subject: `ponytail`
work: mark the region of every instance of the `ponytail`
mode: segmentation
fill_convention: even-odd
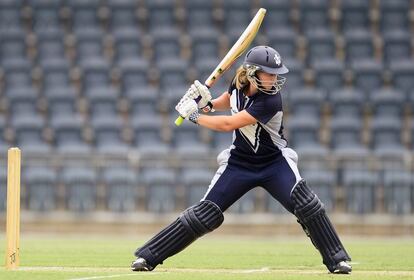
[[[238,90],[239,90],[248,85],[249,83],[246,72],[247,72],[245,68],[244,68],[242,64],[236,71],[236,74],[233,80],[233,82]]]

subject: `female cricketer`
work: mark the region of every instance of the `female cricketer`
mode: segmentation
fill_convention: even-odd
[[[277,51],[267,46],[257,46],[247,52],[242,66],[238,68],[235,76],[227,92],[213,100],[207,87],[196,80],[177,105],[176,109],[182,117],[196,124],[217,131],[233,131],[233,142],[229,148],[221,152],[218,157],[219,167],[205,195],[199,203],[185,210],[176,220],[161,231],[135,252],[136,259],[130,267],[135,271],[151,271],[169,257],[181,251],[199,237],[219,227],[224,220],[223,212],[254,187],[261,186],[290,212],[296,216],[298,221],[322,256],[323,262],[331,273],[350,273],[352,269],[349,263],[350,259],[325,211],[324,206],[300,175],[297,166],[298,157],[295,151],[287,147],[287,142],[283,135],[283,117],[282,100],[280,92],[286,78],[279,76],[289,72]],[[213,110],[231,110],[231,116],[211,116],[198,113],[200,108],[204,113]],[[202,99],[198,103],[194,100],[198,97]]]

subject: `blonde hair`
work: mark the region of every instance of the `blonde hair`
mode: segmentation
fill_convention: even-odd
[[[247,72],[245,68],[244,68],[242,64],[236,71],[236,74],[233,80],[233,82],[238,90],[242,89],[244,87],[250,83],[247,78]]]

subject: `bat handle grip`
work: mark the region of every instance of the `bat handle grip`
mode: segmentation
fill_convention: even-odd
[[[176,126],[179,126],[183,123],[184,119],[182,116],[181,116],[177,117],[177,118],[174,123],[175,123]],[[197,103],[201,100],[201,96],[199,96],[195,99],[196,103]]]
[[[174,123],[175,123],[176,126],[179,126],[183,123],[184,119],[184,118],[180,116],[178,117],[177,118]]]

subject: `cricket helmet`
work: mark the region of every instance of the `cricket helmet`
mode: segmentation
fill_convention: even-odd
[[[274,49],[268,46],[256,46],[247,52],[244,60],[243,65],[247,72],[247,78],[249,82],[255,85],[258,89],[267,94],[273,95],[279,92],[286,80],[286,78],[279,75],[285,74],[289,72],[288,68],[283,64],[280,54]],[[259,79],[258,78],[256,72],[258,71],[262,71],[269,74],[273,74],[277,75],[277,80],[273,83],[265,82]]]

